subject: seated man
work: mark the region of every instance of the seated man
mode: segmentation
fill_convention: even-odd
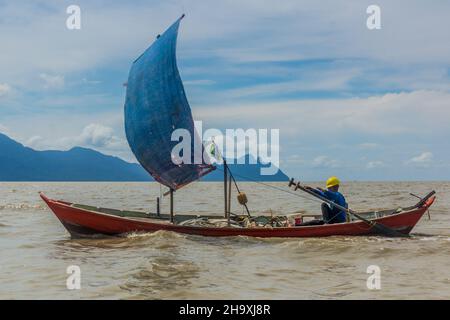
[[[327,191],[320,188],[315,189],[307,186],[307,188],[325,198],[330,200],[339,205],[348,209],[348,205],[343,195],[339,191],[338,193],[340,183],[339,179],[334,176],[327,179],[326,185]],[[341,210],[326,203],[322,203],[321,208],[324,222],[329,224],[346,222],[346,212]]]

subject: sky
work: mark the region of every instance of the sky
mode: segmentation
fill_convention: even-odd
[[[279,129],[280,168],[290,176],[303,180],[323,180],[334,174],[345,180],[450,180],[450,1],[367,1],[233,0],[97,1],[0,1],[0,131],[29,147],[39,150],[67,150],[75,146],[88,147],[135,162],[124,135],[123,109],[128,71],[133,61],[171,24],[184,12],[187,17],[181,23],[177,51],[178,65],[195,120],[202,120],[204,128]],[[81,8],[81,30],[70,30],[66,27],[67,7],[75,4]],[[369,30],[366,25],[368,5],[377,4],[381,10],[381,29]]]

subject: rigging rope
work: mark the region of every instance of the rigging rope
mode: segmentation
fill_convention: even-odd
[[[322,203],[322,201],[318,199],[314,198],[310,198],[301,194],[295,193],[291,191],[287,190],[259,181],[253,179],[244,175],[243,175],[235,173],[232,175],[235,175],[244,179],[250,180],[251,181],[268,187],[273,189],[293,195],[299,197],[309,200],[314,201],[321,203]],[[223,172],[223,169],[216,167],[216,169]],[[228,168],[229,172],[231,171],[228,165]],[[233,179],[236,185],[236,182],[233,177]]]
[[[291,192],[293,191],[283,189],[263,182],[255,180],[244,175],[236,174],[235,175],[237,176],[265,186],[283,192],[300,197],[307,200],[315,201],[319,203],[323,203],[323,201],[316,198],[310,198],[306,196],[297,193]],[[232,177],[238,191],[239,192],[236,181],[231,173],[231,170],[230,170],[228,165],[227,165],[229,173],[230,173]],[[340,212],[337,212],[330,220],[330,221],[334,219],[336,216],[340,214]],[[223,171],[223,170],[217,167],[218,170]]]

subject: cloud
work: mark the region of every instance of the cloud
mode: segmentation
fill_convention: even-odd
[[[0,133],[2,133],[8,135],[9,135],[9,128],[1,124],[0,125]]]
[[[49,108],[47,107],[62,109],[66,108],[66,112],[80,111],[84,108],[88,107],[90,111],[91,115],[96,113],[94,107],[100,110],[100,107],[104,107],[111,108],[111,106],[116,106],[120,103],[118,97],[109,95],[104,93],[89,93],[85,94],[79,93],[60,93],[56,94],[48,95],[41,96],[33,102],[35,107]],[[75,105],[77,109],[74,109]]]
[[[439,91],[416,91],[412,92],[391,93],[363,98],[333,99],[304,99],[250,103],[236,103],[225,105],[215,105],[199,108],[193,110],[196,118],[217,126],[225,122],[244,127],[257,123],[260,127],[280,128],[280,134],[298,137],[336,135],[345,133],[353,136],[390,137],[410,134],[435,137],[440,134],[450,134],[448,123],[450,116],[450,93]]]
[[[59,150],[67,150],[73,147],[78,146],[92,148],[104,153],[117,155],[129,160],[133,159],[126,141],[117,135],[112,127],[107,126],[97,123],[91,123],[82,129],[81,133],[74,135],[70,135],[54,138],[54,136],[47,137],[43,137],[40,135],[34,135],[25,140],[25,145],[38,150],[46,150],[50,149]]]
[[[383,161],[371,161],[367,163],[366,167],[367,169],[371,169],[378,168],[386,166],[385,165]]]
[[[42,73],[38,76],[43,80],[44,84],[43,85],[45,89],[58,89],[64,87],[65,82],[64,77],[65,76],[55,75],[51,75],[44,73]]]
[[[415,176],[412,163],[404,170],[410,170],[408,174],[401,170],[412,150],[434,147],[429,152],[439,152],[441,158],[450,158],[447,138],[450,134],[448,123],[450,116],[450,93],[439,91],[422,91],[381,94],[362,98],[316,99],[296,99],[280,101],[237,102],[193,108],[195,118],[203,121],[211,127],[226,127],[230,125],[243,128],[255,127],[280,129],[281,159],[286,159],[293,154],[301,155],[307,159],[312,155],[322,155],[326,152],[339,157],[339,163],[334,162],[328,163],[325,156],[309,163],[318,168],[329,166],[339,166],[342,170],[346,169],[353,179],[366,175],[367,170],[350,170],[349,168],[367,169],[367,163],[382,158],[389,159],[389,163],[385,162],[383,177],[393,179],[400,176],[410,178]],[[289,168],[294,175],[301,169],[292,162],[283,161],[285,171]],[[379,163],[374,163],[368,167],[375,167]],[[337,143],[341,147],[332,149]],[[369,177],[378,179],[382,175]],[[428,164],[435,167],[437,163]],[[367,158],[360,160],[362,156]]]
[[[298,165],[302,165],[306,163],[306,161],[302,156],[298,155],[294,154],[296,155],[291,155],[286,158],[286,162]]]
[[[336,168],[340,166],[337,160],[329,158],[329,157],[322,155],[313,159],[312,164],[313,167],[318,168]]]
[[[66,17],[64,3],[56,1],[44,2],[21,2],[15,1],[4,4],[0,13],[2,48],[0,55],[0,68],[6,76],[22,76],[31,72],[47,72],[61,74],[86,70],[112,63],[129,61],[140,53],[156,34],[162,32],[185,8],[188,13],[181,30],[180,49],[186,57],[209,57],[226,60],[233,63],[264,61],[287,61],[335,57],[339,58],[356,57],[363,59],[414,65],[437,63],[449,64],[450,59],[450,44],[445,41],[450,24],[446,15],[450,4],[443,2],[424,3],[420,1],[378,1],[382,9],[383,21],[387,25],[378,31],[368,31],[365,24],[367,4],[342,1],[327,3],[312,1],[285,0],[282,5],[276,0],[259,1],[251,0],[243,2],[223,1],[212,6],[208,0],[201,0],[187,3],[183,0],[128,3],[113,2],[106,5],[103,0],[95,2],[79,0],[77,4],[81,7],[82,30],[68,31],[65,25]],[[412,19],[417,22],[413,25],[408,22]],[[425,43],[421,47],[416,43]],[[131,29],[133,36],[128,36]]]
[[[84,128],[80,136],[75,139],[78,143],[85,146],[89,146],[101,148],[116,148],[122,144],[121,139],[114,135],[114,130],[110,127],[105,126],[100,124],[90,124]]]
[[[31,137],[25,142],[25,146],[26,145],[34,149],[39,149],[45,146],[45,139],[38,135],[36,135]]]
[[[379,0],[382,11],[382,30],[368,31],[365,24],[367,3],[341,1],[327,2],[288,0],[280,2],[276,0],[220,1],[211,6],[207,0],[139,1],[135,3],[80,0],[82,29],[70,32],[65,26],[65,4],[58,1],[34,1],[11,1],[2,3],[0,13],[0,36],[2,43],[0,54],[0,82],[8,85],[7,98],[1,98],[0,119],[26,140],[42,149],[46,146],[61,149],[80,144],[117,154],[131,154],[123,134],[123,121],[113,125],[102,116],[109,111],[122,117],[123,84],[131,62],[186,8],[187,16],[181,25],[177,50],[179,66],[195,116],[207,122],[209,127],[279,128],[284,160],[292,154],[301,154],[310,164],[315,155],[326,154],[339,156],[339,161],[347,167],[357,161],[363,170],[371,159],[390,159],[386,171],[395,164],[413,172],[413,162],[403,166],[413,150],[428,150],[445,161],[448,154],[450,83],[450,42],[445,41],[450,25],[447,15],[450,6],[448,2],[396,1]],[[90,123],[108,127],[114,131],[99,127],[84,128]],[[332,143],[342,145],[341,149],[331,148]],[[367,157],[361,161],[361,152]],[[16,118],[14,124],[7,119]],[[436,167],[436,161],[429,165]]]
[[[9,85],[5,83],[0,83],[0,97],[5,96],[10,93],[12,89],[11,89],[10,85]]]
[[[408,160],[406,163],[412,165],[420,167],[429,167],[433,162],[433,154],[430,152],[423,152],[423,153]]]

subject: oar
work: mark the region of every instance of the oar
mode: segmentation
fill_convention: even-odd
[[[368,220],[362,217],[358,214],[354,212],[354,211],[339,205],[328,199],[323,197],[320,195],[315,193],[304,186],[302,186],[299,181],[296,185],[293,178],[289,181],[289,187],[295,184],[295,190],[299,189],[333,206],[354,216],[360,220],[366,223],[379,232],[387,236],[394,237],[410,237],[406,234],[404,234],[397,231],[384,225],[372,220]]]

